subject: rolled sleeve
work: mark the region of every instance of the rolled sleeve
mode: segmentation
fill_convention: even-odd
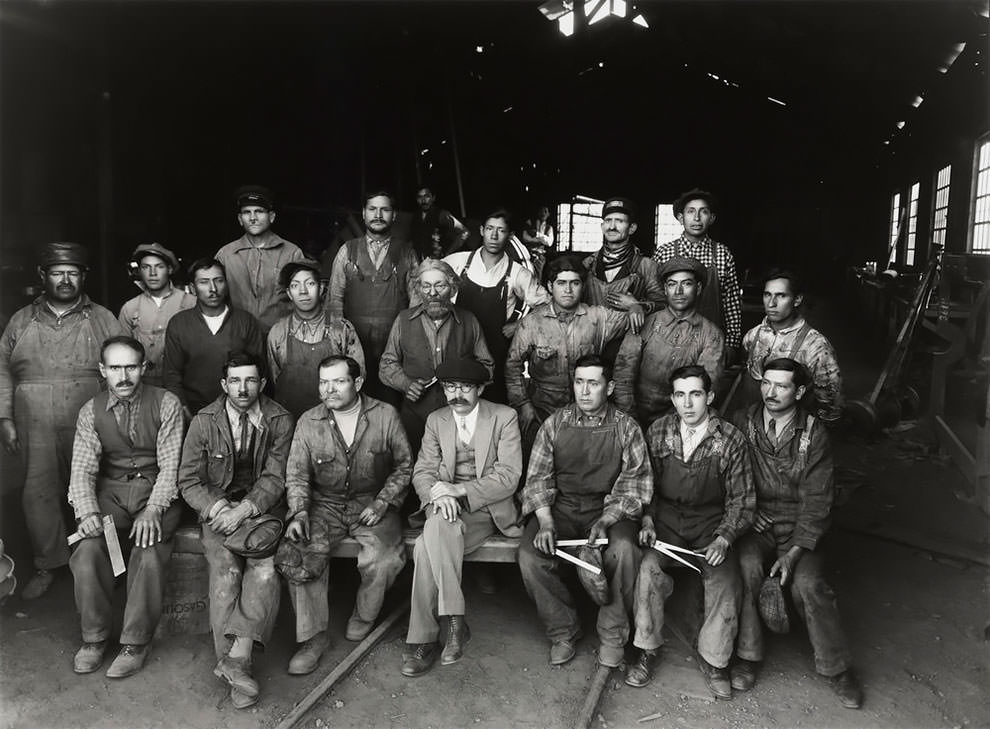
[[[730,545],[751,526],[756,506],[756,498],[753,474],[748,447],[742,434],[730,425],[724,423],[723,427],[726,434],[727,446],[722,459],[722,475],[725,492],[725,508],[722,521],[715,531],[716,535],[722,536]]]
[[[94,426],[93,400],[89,400],[82,406],[77,417],[75,437],[73,443],[70,478],[68,489],[68,501],[73,507],[76,518],[81,519],[89,514],[100,512],[96,492],[96,483],[102,451],[102,447]]]
[[[609,526],[623,519],[639,519],[644,505],[650,503],[653,493],[653,483],[652,470],[647,445],[641,429],[631,416],[620,416],[622,451],[622,467],[610,493],[605,496],[603,513],[600,520],[604,525]]]
[[[157,437],[156,448],[159,471],[147,505],[165,510],[178,496],[177,478],[179,462],[181,455],[184,423],[181,402],[171,393],[165,392],[162,401],[160,411],[161,422]]]

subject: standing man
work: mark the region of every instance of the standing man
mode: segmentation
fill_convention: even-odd
[[[746,358],[746,371],[743,377],[744,408],[759,402],[764,362],[781,357],[788,357],[802,363],[811,374],[812,388],[808,395],[808,408],[826,424],[836,423],[842,415],[841,375],[833,348],[825,337],[805,321],[802,310],[804,300],[802,282],[794,272],[783,269],[774,269],[766,277],[763,288],[764,320],[743,337],[743,348]]]
[[[287,293],[293,308],[292,312],[278,321],[267,334],[267,351],[270,374],[274,382],[274,398],[291,412],[295,420],[304,412],[320,403],[318,367],[320,362],[333,355],[345,355],[357,361],[362,373],[365,369],[364,354],[355,329],[347,319],[327,315],[323,310],[320,286],[320,267],[315,261],[304,260],[287,263],[280,272],[280,285]]]
[[[731,670],[732,687],[743,692],[753,687],[766,648],[756,601],[764,579],[779,576],[781,588],[789,588],[797,610],[805,623],[814,654],[816,671],[827,678],[845,708],[860,709],[863,691],[851,667],[851,654],[839,617],[835,594],[826,581],[820,541],[828,529],[834,494],[833,461],[828,431],[799,404],[812,384],[805,367],[791,358],[777,358],[765,363],[761,385],[762,401],[737,416],[736,422],[748,440],[755,478],[757,509],[753,530],[739,540],[738,549],[744,589],[737,650],[738,660]]]
[[[189,278],[195,289],[197,302],[194,308],[182,311],[173,317],[166,328],[164,366],[164,386],[179,397],[187,420],[220,395],[222,388],[216,376],[232,351],[244,351],[261,358],[264,352],[264,337],[256,319],[246,312],[228,305],[226,272],[223,264],[214,259],[203,258],[192,263],[189,269]]]
[[[51,243],[43,248],[37,271],[45,293],[13,315],[0,340],[0,438],[9,454],[21,453],[26,468],[22,500],[26,525],[31,541],[36,571],[21,592],[23,599],[35,599],[46,592],[54,579],[53,570],[69,563],[64,510],[76,420],[80,407],[99,390],[100,346],[105,339],[122,333],[119,322],[107,309],[92,302],[84,292],[88,263],[87,249],[75,243]]]
[[[264,334],[290,309],[284,290],[277,285],[279,272],[286,263],[305,258],[302,249],[279,236],[270,229],[276,218],[272,193],[266,188],[258,186],[244,186],[236,192],[237,220],[245,234],[219,249],[215,257],[227,269],[231,303],[258,319]]]
[[[659,648],[663,643],[664,603],[675,587],[669,571],[680,564],[652,548],[656,540],[695,551],[699,555],[704,596],[704,615],[698,639],[699,666],[710,689],[719,699],[732,699],[728,667],[736,637],[742,588],[737,560],[730,550],[737,537],[750,528],[756,501],[746,440],[738,430],[709,409],[714,397],[711,378],[702,366],[690,365],[677,368],[670,374],[668,390],[676,411],[656,420],[648,430],[647,439],[654,476],[654,497],[643,516],[638,540],[644,548],[637,586],[635,646],[641,650],[636,661],[627,665],[626,683],[637,688],[649,684]]]
[[[184,499],[200,515],[204,552],[209,566],[210,618],[217,661],[214,674],[230,686],[232,704],[241,709],[256,704],[260,689],[252,674],[252,653],[256,644],[262,648],[268,643],[278,611],[281,587],[273,557],[245,557],[230,550],[224,541],[250,517],[272,512],[281,503],[285,488],[285,469],[293,431],[293,417],[280,405],[260,393],[266,385],[259,356],[237,351],[227,357],[222,367],[221,396],[195,414],[183,446],[178,485]]]
[[[706,267],[707,275],[698,304],[699,313],[720,328],[725,333],[726,359],[733,358],[740,344],[742,319],[741,294],[733,255],[726,246],[710,238],[708,232],[715,219],[715,200],[711,193],[696,188],[681,195],[673,206],[674,217],[682,224],[684,231],[680,238],[659,246],[654,255],[655,262],[662,264],[674,256],[686,256],[696,259]]]
[[[489,374],[486,368],[472,359],[446,361],[438,367],[437,374],[449,406],[429,414],[422,448],[413,473],[413,481],[427,521],[415,545],[412,596],[407,642],[411,651],[403,657],[401,674],[411,677],[422,675],[434,665],[439,648],[440,618],[446,623],[447,639],[440,657],[442,666],[458,662],[471,635],[465,620],[465,603],[461,585],[464,556],[478,548],[496,530],[507,536],[519,537],[518,511],[513,498],[521,475],[522,463],[519,428],[515,410],[480,398]]]
[[[559,256],[546,265],[551,301],[537,307],[519,323],[509,349],[506,365],[506,385],[510,404],[518,411],[525,450],[528,455],[539,426],[553,411],[573,401],[572,379],[574,363],[587,354],[601,354],[606,344],[620,337],[627,328],[628,321],[626,313],[600,306],[582,303],[582,294],[587,271],[579,259],[573,256]],[[529,386],[527,386],[523,369],[528,361]]]
[[[395,215],[394,197],[389,192],[379,191],[366,195],[362,211],[366,232],[364,236],[348,240],[339,250],[333,261],[327,304],[328,313],[335,318],[343,317],[353,324],[361,344],[366,361],[371,364],[363,390],[365,394],[397,406],[402,397],[380,380],[377,365],[385,348],[389,333],[398,313],[410,305],[410,280],[417,264],[416,254],[407,242],[391,237]]]
[[[179,265],[175,253],[156,242],[137,246],[130,259],[131,270],[135,270],[142,293],[129,300],[122,306],[118,317],[125,334],[140,341],[146,352],[146,369],[142,380],[145,384],[159,387],[163,386],[163,370],[165,334],[168,323],[177,312],[193,308],[196,303],[196,297],[173,285],[172,277]]]
[[[510,340],[526,307],[534,307],[549,301],[549,295],[530,270],[510,258],[505,251],[511,232],[511,216],[506,210],[498,210],[488,215],[480,231],[483,245],[476,250],[453,253],[444,259],[460,278],[456,302],[458,306],[473,313],[481,325],[486,342],[494,360],[494,381],[485,389],[487,401],[504,404],[508,403],[505,380],[505,363]]]
[[[466,242],[469,236],[469,231],[461,222],[448,211],[440,208],[436,204],[436,197],[431,187],[423,186],[417,190],[416,198],[419,209],[412,222],[411,234],[414,250],[421,261],[428,257],[441,258],[455,251]]]
[[[649,503],[653,493],[651,466],[642,432],[634,419],[607,402],[614,386],[609,365],[598,355],[587,355],[575,362],[574,381],[575,403],[559,409],[540,426],[529,465],[526,484],[522,492],[522,514],[529,517],[517,554],[523,581],[551,640],[550,663],[558,666],[572,660],[581,629],[573,597],[561,578],[561,560],[554,555],[558,538],[586,538],[592,551],[598,538],[608,538],[602,561],[609,588],[598,611],[599,663],[613,668],[622,662],[629,635],[640,556],[636,542],[638,522],[644,505]]]
[[[363,382],[358,363],[347,356],[333,355],[320,362],[318,378],[322,403],[304,413],[294,433],[286,473],[286,486],[290,520],[276,559],[277,567],[289,579],[289,592],[296,615],[296,638],[302,644],[289,663],[288,672],[295,675],[312,673],[328,645],[329,606],[328,601],[330,554],[343,537],[351,536],[361,545],[356,564],[361,577],[353,612],[346,625],[346,640],[361,641],[369,634],[381,609],[387,591],[406,562],[399,511],[407,494],[412,470],[412,454],[395,408],[360,393]]]
[[[705,268],[695,259],[676,257],[664,262],[660,272],[668,304],[666,308],[650,315],[638,333],[627,332],[616,358],[615,369],[615,403],[619,408],[636,416],[641,426],[647,430],[656,419],[673,411],[670,386],[669,374],[682,366],[698,364],[703,367],[712,383],[718,383],[722,373],[723,345],[722,331],[696,311],[696,303],[705,278]]]
[[[97,670],[102,663],[113,621],[112,606],[115,580],[103,531],[102,516],[112,515],[122,543],[133,539],[127,569],[127,596],[120,639],[121,651],[105,673],[110,678],[123,678],[138,672],[145,663],[160,616],[173,535],[182,513],[176,483],[183,433],[182,405],[171,392],[142,382],[146,354],[140,341],[127,336],[116,336],[103,341],[99,370],[108,387],[85,403],[78,414],[68,498],[77,518],[79,534],[83,537],[69,560],[74,579],[76,607],[80,615],[83,643],[74,658],[73,671],[83,674]]]
[[[453,305],[452,299],[458,291],[459,279],[447,263],[436,259],[426,259],[415,269],[414,278],[422,303],[399,313],[391,329],[379,367],[381,381],[404,395],[400,415],[414,453],[418,453],[428,415],[446,403],[435,369],[444,361],[473,357],[488,370],[490,379],[493,368],[493,362],[480,325],[472,313]]]

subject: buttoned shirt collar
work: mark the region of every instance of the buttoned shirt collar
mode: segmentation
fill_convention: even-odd
[[[701,316],[696,309],[692,310],[687,316],[680,317],[673,313],[671,309],[668,307],[658,311],[658,318],[662,324],[666,325],[678,321],[685,321],[693,327],[701,326]]]
[[[120,398],[113,390],[108,389],[108,396],[107,400],[106,411],[110,411],[119,403],[129,403],[132,408],[137,407],[140,403],[143,390],[143,384],[139,383],[129,399]]]
[[[262,430],[262,411],[259,398],[247,411],[248,419],[252,426],[259,430]],[[240,416],[240,411],[232,405],[229,399],[225,399],[225,406],[227,415],[232,427],[235,422],[239,422]]]
[[[762,325],[769,328],[779,335],[786,335],[797,331],[806,324],[803,317],[799,317],[797,321],[791,326],[784,328],[774,329],[767,317],[764,317]]]
[[[549,318],[559,318],[560,314],[557,310],[552,299],[543,315]],[[583,302],[578,304],[577,308],[570,312],[573,316],[582,316],[588,314],[588,306]]]
[[[475,430],[478,417],[480,400],[469,413],[463,415],[453,410],[451,406],[451,412],[457,424],[459,425],[463,422],[465,429],[473,436]]]
[[[771,420],[776,420],[776,424],[775,428],[778,439],[781,437],[785,430],[795,419],[798,408],[794,408],[787,414],[779,418],[775,418],[764,406],[763,411],[763,428],[765,433],[768,430]]]

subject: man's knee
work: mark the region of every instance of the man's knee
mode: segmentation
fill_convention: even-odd
[[[608,530],[609,543],[605,551],[605,560],[620,564],[637,564],[641,558],[642,552],[635,539],[637,531],[632,522],[626,521],[620,521]]]
[[[95,575],[100,561],[110,559],[104,552],[102,535],[101,537],[83,539],[78,543],[69,560],[70,570],[76,578]]]
[[[835,600],[835,594],[825,578],[824,573],[818,560],[809,560],[806,565],[803,559],[796,566],[792,580],[791,588],[792,596],[796,601],[800,601],[806,604],[811,603],[819,603],[827,602],[832,604]]]

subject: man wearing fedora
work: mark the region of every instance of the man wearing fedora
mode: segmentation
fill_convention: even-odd
[[[280,584],[272,552],[253,552],[238,540],[239,530],[250,519],[279,509],[285,490],[285,471],[293,430],[292,414],[261,393],[266,383],[261,359],[251,353],[231,352],[223,366],[220,382],[223,394],[193,416],[183,447],[177,484],[184,499],[200,516],[204,551],[209,565],[210,599],[210,619],[218,661],[213,673],[231,687],[231,702],[240,709],[256,704],[260,688],[252,675],[252,651],[256,645],[263,647],[269,641],[279,606]]]
[[[79,408],[101,388],[98,369],[101,343],[108,337],[123,333],[119,323],[110,311],[90,300],[84,291],[88,265],[88,251],[76,243],[50,243],[42,249],[38,270],[44,294],[14,314],[0,339],[0,439],[8,453],[21,453],[25,466],[23,509],[34,556],[35,573],[21,592],[25,599],[35,599],[48,590],[54,578],[52,570],[69,563],[65,508],[73,440]]]
[[[125,334],[138,340],[144,346],[146,361],[143,383],[163,387],[163,368],[165,333],[170,319],[180,311],[193,308],[196,304],[195,296],[173,285],[172,276],[180,267],[175,253],[156,242],[139,245],[131,255],[130,266],[141,293],[124,303],[118,317]]]
[[[512,537],[521,535],[514,496],[523,467],[517,415],[512,408],[480,399],[488,378],[488,369],[473,359],[455,359],[442,362],[436,371],[448,405],[428,415],[422,446],[413,474],[413,484],[419,496],[426,525],[415,543],[412,595],[407,643],[410,649],[403,657],[401,674],[411,677],[422,675],[432,667],[439,651],[440,619],[446,623],[446,641],[440,658],[443,666],[459,662],[470,633],[465,620],[465,602],[461,586],[463,559],[497,531]]]

